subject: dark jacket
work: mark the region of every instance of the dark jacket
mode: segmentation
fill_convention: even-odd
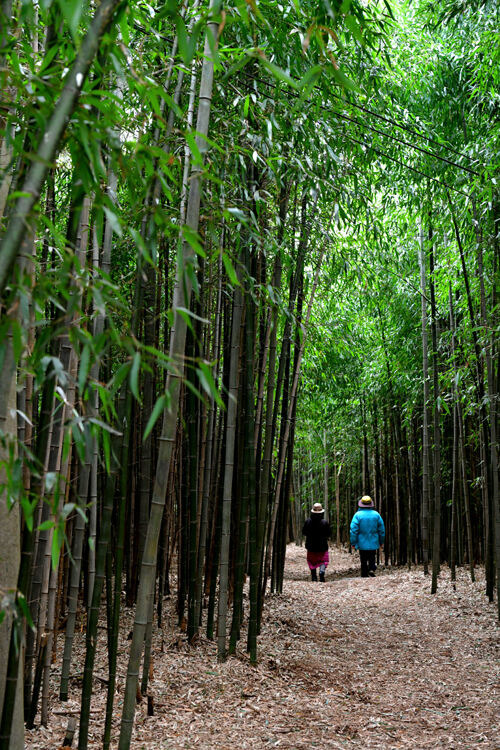
[[[331,529],[329,523],[323,518],[323,514],[312,514],[310,518],[305,521],[302,531],[302,533],[306,538],[306,550],[313,552],[325,552],[328,548],[328,539],[331,534]]]

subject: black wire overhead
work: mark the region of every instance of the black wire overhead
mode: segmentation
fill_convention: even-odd
[[[324,111],[329,112],[343,119],[375,132],[381,135],[418,151],[432,157],[449,165],[468,172],[479,177],[480,173],[468,167],[461,165],[435,153],[380,129],[356,119],[319,103],[319,107]],[[276,89],[276,84],[264,80],[245,71],[242,73],[247,77],[263,84],[271,88]],[[296,98],[300,96],[296,91],[290,91],[289,93]],[[308,103],[313,103],[308,98]]]
[[[468,167],[459,164],[410,142],[360,121],[325,105],[319,104],[320,108],[345,120],[366,128],[436,159],[456,168],[467,172],[480,177],[480,173]],[[447,149],[457,155],[472,161],[472,158],[448,145],[444,145],[438,141],[407,126],[359,104],[344,99],[339,95],[332,92],[332,96],[357,109],[439,147]],[[451,186],[444,182],[432,177],[409,165],[377,149],[373,145],[369,146],[351,137],[350,139],[366,147],[370,147],[376,153],[399,165],[465,196],[470,198],[470,195],[459,189]],[[277,90],[277,85],[249,73],[241,68],[241,73],[250,79]],[[155,36],[171,43],[174,39],[155,31]],[[134,21],[134,27],[144,33],[148,33],[140,24]],[[300,95],[291,89],[288,93],[297,99]],[[298,82],[297,77],[289,76]],[[320,91],[316,85],[315,90]],[[311,103],[310,99],[306,100]]]
[[[366,148],[373,150],[376,154],[393,162],[429,180],[438,184],[443,187],[456,192],[470,199],[471,195],[458,188],[456,188],[441,180],[431,177],[420,170],[405,163],[389,155],[370,144],[359,140],[343,132],[344,137]]]
[[[339,95],[333,92],[332,95],[337,98],[353,107],[365,112],[389,124],[399,128],[415,136],[435,145],[440,148],[445,148],[460,157],[473,161],[473,158],[467,154],[457,150],[448,144],[444,144],[409,127],[359,104],[345,100]],[[463,169],[468,169],[464,167],[460,167]],[[474,174],[478,174],[477,172],[473,172]]]

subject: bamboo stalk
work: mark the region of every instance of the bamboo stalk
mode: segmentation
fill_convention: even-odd
[[[427,315],[426,302],[426,280],[423,227],[421,226],[419,232],[419,255],[420,277],[422,334],[423,368],[423,422],[422,445],[422,513],[421,523],[422,527],[422,539],[424,574],[428,575],[428,551],[429,547],[428,536],[429,490],[429,438],[428,415],[429,392]]]
[[[237,286],[234,291],[233,302],[228,399],[225,444],[224,475],[224,484],[222,506],[221,544],[220,557],[219,592],[217,626],[218,644],[217,655],[219,661],[224,661],[227,655],[226,642],[229,568],[229,550],[231,509],[233,489],[234,456],[235,452],[237,411],[238,403],[238,383],[242,310],[242,297],[241,286]],[[239,280],[241,280],[241,271],[238,265],[237,272]]]
[[[439,405],[440,392],[439,387],[438,354],[438,341],[439,333],[437,320],[438,316],[435,294],[435,279],[434,246],[431,226],[429,228],[429,237],[430,243],[429,256],[430,276],[429,281],[430,289],[431,311],[432,360],[433,396],[433,440],[434,444],[433,459],[434,480],[433,484],[434,504],[433,548],[432,557],[432,571],[431,594],[437,593],[437,584],[440,567],[441,525],[441,439]]]
[[[319,282],[319,277],[323,258],[326,251],[326,243],[324,243],[318,261],[315,275],[310,295],[306,314],[303,326],[303,334],[296,362],[291,391],[283,440],[283,445],[287,446],[289,436],[292,422],[292,417],[300,374],[301,363],[307,338],[307,332],[316,290]],[[286,453],[286,448],[282,452],[281,459],[279,464],[273,503],[271,514],[270,523],[269,540],[273,539],[279,505],[279,500],[284,473]],[[265,570],[269,567],[272,544],[269,543],[266,555]]]
[[[114,19],[118,7],[124,0],[102,0],[96,11],[88,31],[81,44],[72,67],[68,74],[62,91],[44,133],[41,137],[35,158],[20,189],[22,196],[17,200],[0,246],[0,301],[3,302],[3,296],[10,272],[20,249],[29,225],[29,216],[40,195],[48,170],[50,169],[71,115],[76,105],[94,58],[98,51],[101,37]]]
[[[126,682],[119,745],[119,750],[128,750],[130,745],[135,708],[136,687],[147,619],[149,596],[151,589],[151,582],[155,575],[158,540],[166,494],[172,450],[175,439],[177,419],[180,400],[180,378],[182,374],[187,323],[177,309],[182,308],[189,309],[192,287],[191,277],[184,272],[187,267],[193,267],[195,259],[192,247],[185,240],[178,270],[178,284],[174,294],[174,323],[170,347],[171,361],[178,363],[178,375],[168,374],[166,389],[170,394],[170,407],[164,414],[150,516],[144,554],[142,560],[136,611]],[[198,114],[196,130],[198,148],[203,152],[206,148],[205,138],[208,131],[214,72],[214,62],[210,48],[217,42],[218,24],[212,20],[208,25],[200,87]],[[186,217],[186,222],[192,231],[198,231],[201,196],[201,172],[199,166],[193,168]],[[213,2],[210,7],[210,14],[214,14],[215,8]]]

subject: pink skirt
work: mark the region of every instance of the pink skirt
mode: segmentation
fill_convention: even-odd
[[[328,549],[323,552],[317,552],[307,551],[307,562],[310,570],[316,569],[322,564],[328,567],[329,559],[329,554]]]

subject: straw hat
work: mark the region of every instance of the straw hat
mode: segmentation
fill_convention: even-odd
[[[314,504],[311,511],[312,514],[319,514],[324,513],[324,510],[321,503],[314,503]]]

